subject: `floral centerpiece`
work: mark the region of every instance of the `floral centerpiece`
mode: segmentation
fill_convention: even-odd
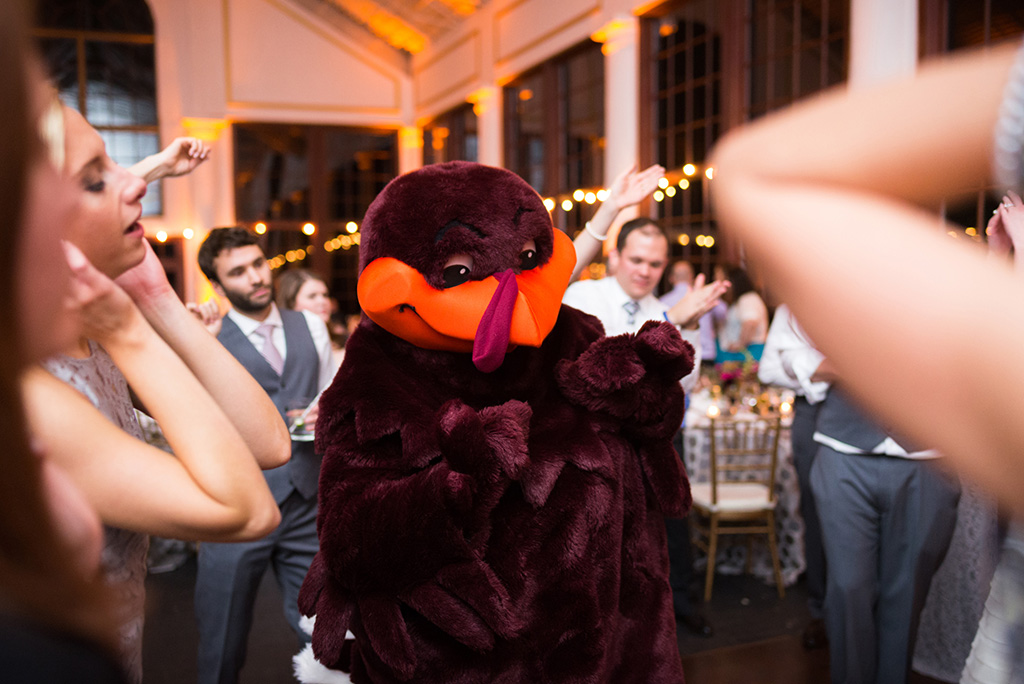
[[[723,389],[753,383],[758,384],[758,363],[753,357],[748,355],[743,361],[726,361],[716,364],[715,368],[719,378],[719,383]]]

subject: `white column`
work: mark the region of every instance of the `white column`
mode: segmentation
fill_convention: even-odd
[[[501,104],[501,87],[493,85],[481,88],[470,94],[467,99],[473,106],[473,111],[477,118],[478,130],[478,162],[487,165],[500,167],[504,164],[503,133],[503,114]]]
[[[403,126],[399,131],[399,174],[407,173],[423,167],[423,137],[422,130],[415,126]]]
[[[848,84],[852,87],[868,85],[894,78],[912,75],[916,68],[918,53],[918,0],[851,0],[849,74]]]
[[[604,184],[606,188],[620,172],[639,161],[639,20],[632,16],[621,16],[613,19],[600,29],[591,35],[592,39],[602,44],[605,70],[604,96],[605,112],[605,133]],[[614,234],[622,223],[635,217],[639,210],[635,207],[631,207],[619,213],[611,230]]]
[[[199,269],[196,259],[199,247],[211,228],[232,225],[235,221],[233,164],[233,142],[229,122],[224,119],[200,118],[185,118],[182,123],[185,134],[202,139],[211,147],[210,159],[184,178],[170,180],[183,186],[182,190],[189,200],[180,229],[191,228],[194,236],[183,241],[183,269],[184,291],[186,301],[204,301],[212,295],[212,289]]]

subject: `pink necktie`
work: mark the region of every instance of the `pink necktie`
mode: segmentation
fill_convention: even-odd
[[[265,359],[279,376],[283,371],[284,361],[279,351],[275,345],[272,336],[274,328],[273,324],[265,323],[258,327],[256,332],[264,338],[264,344],[261,352]]]

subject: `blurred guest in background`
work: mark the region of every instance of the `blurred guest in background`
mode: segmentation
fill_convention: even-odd
[[[332,353],[335,371],[339,368],[344,357],[344,342],[347,336],[347,330],[339,331],[332,317],[332,303],[326,283],[316,274],[306,269],[291,269],[279,274],[276,284],[276,302],[279,308],[300,311],[308,311],[323,320],[331,335]]]
[[[743,361],[752,357],[756,362],[761,356],[768,330],[768,311],[764,301],[755,289],[747,272],[742,267],[734,266],[726,269],[726,277],[733,287],[722,298],[729,304],[718,334],[718,345],[716,361]]]

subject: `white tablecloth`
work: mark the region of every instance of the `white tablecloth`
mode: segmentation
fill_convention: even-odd
[[[793,584],[805,568],[803,536],[805,527],[799,510],[800,492],[792,457],[792,442],[787,420],[780,435],[775,488],[777,497],[776,529],[782,575],[785,586]],[[709,480],[710,462],[710,441],[705,403],[696,398],[687,413],[684,430],[684,461],[690,482],[705,482]],[[715,571],[725,574],[737,574],[745,572],[747,545],[745,535],[721,536]],[[766,538],[762,536],[754,541],[752,572],[767,583],[774,584],[775,580]],[[703,573],[705,566],[705,559],[701,558],[697,561]]]

